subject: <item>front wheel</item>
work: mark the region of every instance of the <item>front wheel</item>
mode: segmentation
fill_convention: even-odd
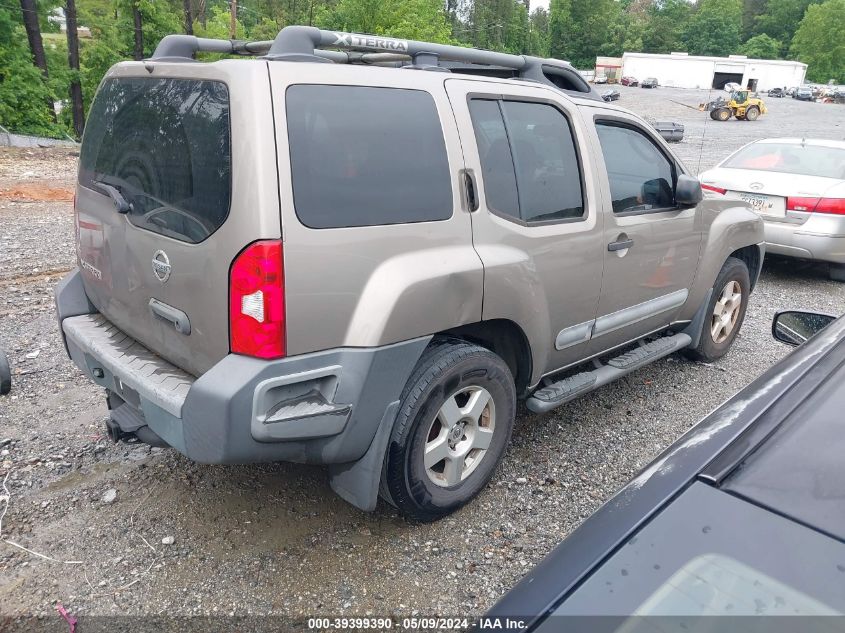
[[[441,341],[426,349],[403,392],[400,407],[390,440],[384,468],[382,495],[407,517],[419,521],[433,521],[455,511],[475,497],[487,484],[505,453],[514,423],[516,395],[514,381],[509,368],[499,356],[484,348],[460,341]]]
[[[746,264],[738,258],[729,257],[723,266],[714,284],[714,292],[709,302],[701,335],[697,347],[687,349],[687,355],[695,360],[711,362],[723,357],[731,347],[741,327],[747,308],[750,292],[750,276]]]
[[[719,108],[716,112],[716,119],[723,122],[729,120],[731,116],[731,110],[727,108]]]

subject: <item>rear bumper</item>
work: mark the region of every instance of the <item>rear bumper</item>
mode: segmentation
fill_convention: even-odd
[[[73,314],[73,307],[84,305],[79,295],[82,285],[73,281],[76,270],[56,289],[56,301],[61,333],[73,362],[94,382],[139,411],[149,428],[167,443],[195,461],[207,463],[250,463],[264,461],[289,461],[305,463],[336,464],[357,461],[367,452],[385,416],[391,416],[405,384],[430,337],[375,348],[342,348],[271,361],[230,354],[197,379],[167,362],[116,328],[100,313]]]
[[[817,214],[800,214],[808,217],[803,224],[794,224],[786,222],[765,221],[766,253],[782,255],[834,263],[845,263],[845,216]]]

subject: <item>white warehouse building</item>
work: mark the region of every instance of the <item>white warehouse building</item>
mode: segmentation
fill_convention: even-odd
[[[707,89],[712,88],[722,89],[727,82],[734,82],[750,90],[765,91],[777,87],[786,88],[798,86],[804,83],[807,65],[796,61],[770,60],[754,59],[739,55],[724,57],[694,56],[683,53],[659,54],[631,53],[625,52],[622,58],[622,75],[635,77],[641,81],[646,78],[655,77],[660,85],[672,87]]]

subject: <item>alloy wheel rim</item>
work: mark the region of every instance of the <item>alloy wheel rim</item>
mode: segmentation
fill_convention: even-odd
[[[714,306],[711,322],[711,338],[718,345],[728,339],[735,329],[739,316],[742,303],[742,290],[740,285],[737,281],[733,280],[727,283],[722,290]]]
[[[487,453],[495,430],[495,407],[492,396],[487,390],[479,386],[468,386],[457,391],[444,401],[430,425],[424,447],[424,466],[430,481],[440,487],[452,487],[467,479],[478,467]]]

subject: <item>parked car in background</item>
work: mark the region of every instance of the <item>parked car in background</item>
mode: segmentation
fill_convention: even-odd
[[[782,312],[773,319],[773,336],[783,342],[802,345],[682,436],[584,522],[480,619],[481,629],[495,630],[495,621],[520,622],[519,630],[546,633],[560,631],[587,633],[679,631],[814,632],[838,631],[845,606],[845,468],[842,461],[845,439],[845,318],[805,312]]]
[[[201,463],[302,462],[327,465],[331,488],[361,509],[374,510],[379,494],[409,518],[426,522],[445,516],[473,499],[493,476],[509,444],[518,400],[542,414],[676,351],[710,362],[726,355],[741,327],[764,255],[762,222],[742,201],[704,198],[700,184],[643,118],[593,97],[593,89],[565,62],[436,44],[288,26],[266,47],[176,34],[163,38],[149,60],[117,63],[105,76],[91,105],[80,154],[75,210],[78,267],[56,287],[60,334],[74,363],[108,395],[110,436],[168,446]],[[430,54],[473,65],[474,75],[360,65],[342,50],[363,46],[428,62]],[[196,62],[192,55],[199,52],[252,52],[263,57]],[[502,80],[502,66],[519,75]]]
[[[652,77],[651,78],[647,78],[640,83],[641,88],[658,88],[658,80]]]
[[[794,92],[793,98],[798,100],[805,101],[813,101],[815,97],[812,88],[808,86],[801,86]]]
[[[817,139],[773,138],[754,142],[745,146],[727,158],[714,168],[701,174],[702,187],[710,193],[743,201],[756,210],[764,220],[768,253],[828,262],[831,278],[845,282],[845,141]]]
[[[620,83],[625,86],[629,86],[634,87],[638,86],[639,82],[638,82],[637,78],[630,76],[622,76]]]
[[[602,92],[602,99],[606,102],[614,101],[619,100],[620,96],[620,92],[616,89],[609,89]]]
[[[785,94],[788,96],[792,97],[798,89],[798,87],[790,87],[785,90]]]
[[[770,89],[767,93],[769,97],[782,98],[786,95],[784,89],[778,87]]]
[[[606,84],[608,83],[608,79],[606,75],[600,74],[598,74],[594,77],[593,82],[595,84]]]

